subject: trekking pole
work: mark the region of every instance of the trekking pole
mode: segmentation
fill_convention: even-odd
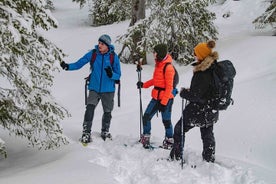
[[[141,89],[142,88],[139,88],[139,92],[140,104],[140,136],[139,134],[141,140],[142,128],[142,119],[143,115],[142,112],[143,114],[142,104]],[[137,71],[136,69],[138,76],[138,81],[141,82],[141,71],[142,69],[141,64],[139,61],[137,65]]]
[[[118,89],[117,93],[118,99],[118,107],[120,107],[120,94],[121,84],[119,80],[118,85]]]
[[[87,86],[89,81],[88,78],[90,77],[86,77],[85,80],[85,105],[87,105]]]
[[[186,108],[187,103],[187,99],[185,102],[185,106],[184,108],[184,98],[182,98],[182,103],[181,114],[182,112],[181,117],[181,167],[183,170],[184,160],[184,117],[183,113],[184,109],[185,108]]]

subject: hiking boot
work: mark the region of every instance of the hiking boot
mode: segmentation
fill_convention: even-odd
[[[140,141],[145,149],[149,149],[150,147],[150,135],[148,134],[142,134],[141,137]]]
[[[182,158],[181,152],[181,148],[180,143],[174,143],[172,149],[170,153],[170,157],[173,161],[174,159],[177,160],[181,160]]]
[[[104,131],[102,132],[101,133],[101,137],[105,142],[106,138],[107,138],[111,140],[112,140],[112,137],[110,133],[105,131]]]
[[[92,141],[91,137],[89,133],[83,133],[81,139],[79,140],[83,143],[88,143]]]
[[[171,150],[173,146],[174,141],[173,138],[164,137],[166,138],[164,139],[162,148]]]

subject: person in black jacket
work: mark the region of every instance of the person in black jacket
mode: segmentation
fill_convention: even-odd
[[[212,66],[218,58],[218,53],[212,50],[215,46],[215,41],[211,40],[206,43],[199,43],[194,49],[194,54],[197,61],[192,65],[194,66],[192,79],[190,89],[181,88],[180,96],[190,102],[186,106],[183,112],[183,123],[184,137],[183,146],[184,148],[185,137],[185,133],[191,129],[195,127],[200,127],[201,137],[203,144],[203,149],[202,156],[204,161],[211,162],[215,162],[215,139],[213,131],[213,124],[217,122],[218,118],[218,111],[213,111],[209,104],[212,98],[214,97],[213,92],[213,87],[214,83],[212,72]],[[182,159],[181,148],[181,131],[182,117],[174,127],[174,143],[173,148],[170,153],[170,157],[177,160]]]

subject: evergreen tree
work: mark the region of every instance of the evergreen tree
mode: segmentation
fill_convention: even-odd
[[[93,0],[93,8],[92,6],[90,17],[91,15],[92,24],[97,26],[111,24],[117,22],[123,21],[130,18],[131,16],[131,1],[127,0]]]
[[[137,23],[128,29],[127,33],[123,35],[119,38],[119,42],[127,45],[128,49],[122,56],[121,58],[123,62],[128,63],[132,62],[129,57],[133,51],[133,39],[134,35],[141,32],[142,34],[142,40],[138,43],[136,48],[141,50],[139,52],[145,52],[152,51],[153,46],[159,43],[165,43],[169,46],[169,50],[174,58],[178,63],[187,64],[193,61],[193,49],[196,44],[211,39],[217,39],[217,31],[213,23],[216,14],[210,12],[206,9],[211,1],[204,0],[200,1],[194,0],[187,0],[183,1],[179,0],[155,0],[150,3],[149,7],[151,11],[149,17]]]
[[[73,0],[73,2],[76,2],[80,4],[80,7],[83,7],[86,2],[86,0]]]
[[[69,116],[68,111],[55,102],[54,98],[51,94],[50,89],[53,83],[53,71],[57,71],[59,66],[58,62],[63,60],[64,55],[61,50],[48,40],[38,33],[38,29],[50,30],[49,29],[57,26],[56,22],[53,18],[49,10],[45,10],[46,2],[42,0],[35,1],[31,0],[1,0],[0,3],[0,98],[0,126],[12,135],[19,136],[27,139],[30,145],[40,148],[49,149],[68,143],[65,137],[62,133],[62,128],[58,123],[64,118]]]
[[[50,0],[46,0],[46,4],[45,8],[50,10],[53,11],[55,9],[52,1]]]
[[[266,27],[267,25],[271,25],[273,28],[276,36],[276,0],[272,0],[270,5],[262,15],[256,18],[253,22],[253,23],[257,29],[262,29]]]
[[[131,18],[131,1],[127,0],[73,0],[73,2],[75,2],[79,3],[81,8],[86,4],[88,4],[90,11],[89,15],[91,20],[91,24],[95,26],[98,26],[110,24],[117,22],[123,21]]]
[[[0,137],[0,157],[1,155],[5,158],[7,157],[6,146],[5,148],[5,143],[3,140],[2,141]]]
[[[133,63],[137,62],[141,62],[143,64],[147,64],[146,56],[146,52],[143,50],[139,48],[139,44],[141,41],[143,36],[145,35],[144,30],[144,29],[138,29],[134,31],[132,35],[129,36],[129,42],[125,42],[123,45],[122,49],[118,55],[121,59],[122,62],[129,61],[133,61]],[[138,22],[142,19],[145,19],[145,17],[146,1],[144,0],[132,0],[132,6],[131,10],[132,14],[130,24],[129,26],[132,27]],[[125,49],[130,50],[128,58],[123,58],[125,57],[121,55],[125,52]]]

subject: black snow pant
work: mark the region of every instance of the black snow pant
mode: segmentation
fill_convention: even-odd
[[[215,139],[213,131],[213,125],[211,125],[207,127],[200,127],[201,138],[203,143],[203,149],[202,156],[205,161],[210,162],[214,162],[215,160]],[[180,119],[175,126],[174,131],[174,142],[175,146],[181,146],[181,123],[182,119]],[[185,133],[189,131],[191,129],[195,127],[193,126],[186,125],[185,121],[184,124],[184,139],[183,148],[185,144]],[[176,149],[179,150],[180,150],[180,148]]]
[[[102,102],[103,110],[104,112],[102,116],[102,126],[101,131],[104,132],[109,132],[110,124],[112,117],[111,113],[113,109],[114,105],[114,92],[106,93],[97,93],[94,91],[89,91],[89,96],[88,96],[86,109],[84,117],[83,126],[83,133],[86,134],[90,134],[91,132],[92,123],[94,116],[94,112],[100,100]]]

